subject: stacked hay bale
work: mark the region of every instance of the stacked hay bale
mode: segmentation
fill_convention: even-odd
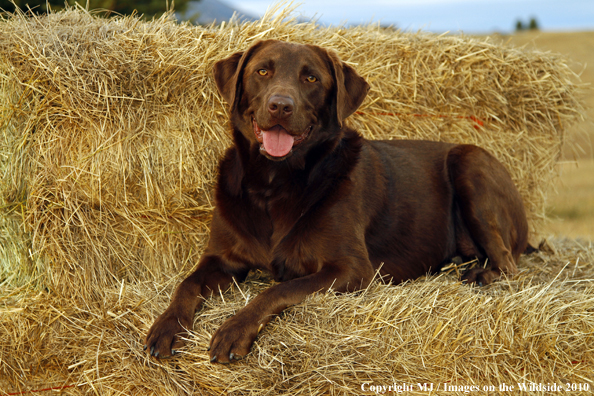
[[[594,249],[589,249],[587,266],[581,259],[577,272],[573,272],[575,257],[587,253],[565,243],[566,254],[552,260],[547,257],[547,270],[555,274],[563,268],[562,260],[572,260],[569,281],[565,272],[559,281],[530,281],[531,276],[544,274],[542,257],[522,264],[531,270],[510,282],[499,282],[483,291],[463,285],[450,276],[395,286],[375,283],[366,291],[352,295],[319,294],[288,310],[264,329],[246,359],[228,366],[210,363],[207,348],[211,337],[224,320],[235,313],[268,285],[255,277],[227,293],[223,299],[210,299],[197,317],[187,345],[176,358],[157,361],[142,350],[142,339],[155,316],[165,308],[168,298],[162,294],[155,300],[156,291],[153,287],[133,285],[107,290],[102,301],[80,303],[49,293],[21,293],[3,300],[11,311],[0,308],[0,330],[5,336],[0,342],[0,389],[9,394],[52,388],[70,395],[301,395],[419,395],[518,394],[518,382],[530,389],[531,383],[548,385],[557,384],[575,395],[591,395],[594,349],[594,288],[574,278],[594,275]],[[558,392],[534,388],[530,395],[550,395]],[[500,391],[502,383],[515,388],[510,392]],[[402,387],[400,392],[387,390],[393,385]]]
[[[454,274],[393,287],[376,283],[357,295],[316,294],[265,328],[247,359],[230,367],[209,364],[206,346],[216,328],[271,282],[256,275],[221,299],[208,300],[179,359],[155,362],[142,351],[142,338],[155,318],[164,309],[179,278],[196,264],[207,237],[216,161],[229,142],[226,106],[215,90],[211,74],[212,64],[262,38],[276,38],[331,47],[372,84],[372,92],[350,122],[368,137],[428,139],[476,143],[489,149],[507,166],[521,192],[535,231],[544,215],[543,205],[568,124],[578,117],[577,86],[564,60],[552,55],[505,48],[472,38],[391,32],[376,27],[326,28],[284,21],[291,9],[275,10],[258,22],[206,28],[180,25],[166,19],[147,22],[131,17],[101,19],[82,10],[69,10],[41,17],[10,16],[0,21],[0,175],[0,334],[0,393],[15,393],[52,388],[74,394],[262,394],[375,394],[370,387],[407,384],[423,395],[416,383],[439,386],[482,386],[497,387],[503,383],[574,383],[582,392],[591,381],[594,341],[594,290],[587,281],[594,275],[594,249],[558,244],[559,256],[539,255],[522,259],[520,276],[478,290],[458,283]]]
[[[544,214],[544,197],[552,181],[566,126],[578,116],[575,81],[564,60],[551,55],[500,47],[483,40],[442,35],[396,33],[372,26],[351,28],[322,28],[311,23],[298,24],[286,20],[288,9],[254,23],[228,24],[209,28],[177,24],[165,18],[148,22],[132,17],[104,19],[77,9],[39,17],[11,16],[0,23],[3,112],[2,183],[3,217],[14,217],[13,226],[21,227],[29,237],[25,277],[41,273],[46,286],[61,293],[88,295],[122,279],[161,279],[182,269],[188,270],[196,263],[207,236],[217,158],[230,143],[225,104],[217,92],[211,75],[213,63],[261,39],[272,38],[319,45],[337,50],[342,59],[352,65],[372,85],[368,98],[349,122],[369,138],[412,138],[474,143],[489,149],[507,166],[519,188],[527,208],[532,228],[537,231]]]

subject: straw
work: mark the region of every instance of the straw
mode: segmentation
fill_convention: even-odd
[[[327,27],[292,20],[293,8],[279,5],[258,21],[206,27],[178,24],[167,16],[149,22],[130,15],[106,19],[77,7],[43,16],[7,15],[0,21],[0,361],[0,395],[53,388],[68,394],[261,394],[280,395],[373,394],[368,385],[411,384],[418,395],[417,383],[465,386],[496,386],[521,382],[593,384],[591,375],[594,359],[593,248],[576,241],[550,241],[541,253],[520,259],[520,275],[485,288],[475,288],[457,283],[463,268],[453,263],[439,276],[393,286],[376,282],[359,294],[317,294],[285,312],[262,331],[247,359],[230,366],[209,364],[206,346],[217,327],[272,282],[260,273],[252,273],[247,282],[206,303],[180,356],[167,361],[153,361],[141,348],[147,329],[167,305],[175,286],[194,268],[208,239],[217,159],[230,143],[227,106],[217,92],[212,77],[213,63],[262,39],[274,38],[331,47],[372,85],[368,98],[348,122],[368,138],[394,139],[407,138],[472,143],[485,147],[505,164],[522,194],[534,237],[544,219],[544,205],[568,126],[581,117],[580,84],[568,66],[568,60],[553,54],[495,45],[488,39],[392,31],[377,26]]]
[[[249,355],[243,360],[228,366],[210,363],[207,348],[210,338],[221,324],[272,282],[259,272],[251,274],[246,282],[207,302],[197,316],[186,345],[175,358],[157,361],[142,350],[143,338],[156,316],[164,310],[179,276],[166,284],[122,282],[120,286],[106,290],[101,300],[75,301],[52,293],[15,289],[0,300],[0,332],[4,335],[0,344],[0,389],[7,393],[67,386],[75,386],[63,390],[66,394],[253,395],[369,395],[369,385],[409,384],[415,390],[404,394],[428,394],[417,389],[418,382],[442,386],[440,394],[465,394],[461,392],[443,393],[444,386],[479,386],[483,395],[483,386],[494,386],[498,395],[500,385],[569,383],[589,385],[591,390],[571,393],[589,395],[593,386],[592,369],[594,362],[594,246],[580,246],[580,241],[549,241],[548,251],[520,258],[520,275],[482,288],[460,284],[454,270],[397,286],[376,282],[360,293],[338,295],[331,292],[313,295],[301,304],[289,308],[260,333]],[[552,394],[543,390],[529,394]]]
[[[121,279],[159,280],[196,264],[207,233],[213,202],[212,191],[218,157],[230,143],[226,105],[217,92],[211,75],[214,62],[246,48],[258,39],[272,38],[316,44],[335,50],[373,86],[368,97],[349,122],[368,138],[408,138],[473,143],[488,149],[505,164],[522,194],[534,236],[544,217],[545,199],[554,177],[567,126],[580,116],[579,83],[567,65],[567,60],[551,54],[499,46],[485,40],[456,36],[394,32],[376,26],[323,28],[313,23],[297,23],[289,18],[293,9],[276,7],[259,21],[250,23],[231,22],[209,27],[179,25],[167,16],[148,22],[132,16],[105,19],[81,9],[70,9],[45,16],[8,15],[0,24],[3,111],[2,116],[2,205],[6,216],[18,218],[25,236],[29,237],[31,259],[48,280],[46,286],[59,293],[88,295]]]

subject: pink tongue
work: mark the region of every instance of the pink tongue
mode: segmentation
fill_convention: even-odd
[[[294,138],[286,132],[286,130],[279,125],[278,125],[269,130],[262,130],[263,136],[263,141],[264,147],[267,153],[272,156],[277,157],[282,157],[288,154],[293,146]]]

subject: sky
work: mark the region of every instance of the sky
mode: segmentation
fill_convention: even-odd
[[[379,22],[383,25],[393,25],[401,29],[415,31],[420,29],[440,33],[448,31],[452,32],[481,33],[497,32],[506,33],[514,30],[518,19],[527,24],[531,18],[535,17],[542,31],[563,31],[594,30],[594,0],[344,0],[340,1],[324,0],[301,0],[296,12],[306,18],[316,17],[320,23],[327,25],[356,24],[363,24],[371,22]],[[222,0],[228,4],[257,17],[261,16],[273,2],[272,0]]]

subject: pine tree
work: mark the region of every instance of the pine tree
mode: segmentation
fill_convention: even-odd
[[[175,0],[173,5],[173,1],[161,0],[136,1],[130,0],[89,0],[88,9],[97,9],[110,10],[119,14],[128,15],[136,12],[137,14],[144,15],[144,18],[149,19],[153,17],[158,17],[174,5],[174,10],[184,12],[187,6],[188,0]],[[31,10],[36,13],[47,13],[47,0],[14,0],[17,6],[25,11]],[[15,12],[14,4],[9,0],[0,0],[0,9],[10,12]],[[56,0],[49,1],[51,10],[61,10],[64,6],[64,1]],[[86,8],[87,4],[86,0],[67,0],[68,4],[73,5],[77,3]]]
[[[539,28],[538,23],[536,19],[537,18],[531,18],[529,24],[529,29],[532,30],[538,30]]]

